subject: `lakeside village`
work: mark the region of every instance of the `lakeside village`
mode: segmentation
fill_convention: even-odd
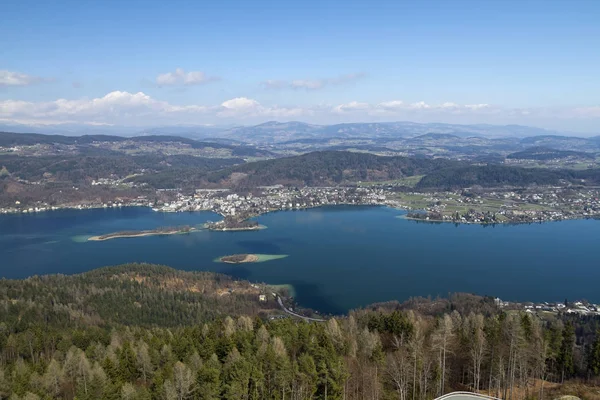
[[[192,194],[176,189],[158,189],[155,194],[128,198],[115,198],[114,201],[101,203],[90,201],[74,204],[52,205],[42,201],[32,204],[23,205],[17,200],[14,205],[0,208],[0,213],[31,213],[68,208],[75,209],[108,208],[131,206],[151,207],[157,212],[212,211],[223,216],[233,223],[272,211],[301,209],[332,205],[382,205],[409,211],[407,218],[431,222],[477,223],[482,224],[524,223],[594,218],[600,218],[600,190],[596,188],[543,188],[516,190],[496,190],[487,192],[466,190],[438,192],[399,192],[384,186],[365,186],[313,187],[293,188],[276,185],[259,187],[249,193],[241,194],[228,189],[197,189]]]
[[[544,314],[556,314],[560,313],[583,316],[600,316],[600,304],[594,304],[584,300],[572,302],[566,300],[563,302],[541,302],[537,303],[529,302],[510,302],[504,301],[499,298],[494,299],[496,305],[500,308],[507,310],[518,310],[523,311],[529,314],[543,315]]]

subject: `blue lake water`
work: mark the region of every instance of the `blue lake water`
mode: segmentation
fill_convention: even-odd
[[[196,232],[184,235],[158,236],[91,242],[84,240],[89,236],[124,230],[138,230],[183,225],[199,226],[207,221],[221,219],[218,215],[208,212],[184,213],[156,213],[147,208],[102,209],[81,211],[65,210],[34,214],[0,216],[0,277],[21,278],[37,274],[58,273],[72,274],[103,266],[134,262],[159,263],[186,270],[209,270],[230,274],[243,279],[274,284],[293,284],[299,304],[325,312],[337,313],[378,301],[405,300],[412,296],[445,296],[450,292],[469,292],[500,297],[505,300],[561,301],[567,298],[600,302],[600,221],[588,220],[509,226],[487,226],[419,223],[398,218],[403,212],[385,207],[354,207],[346,206],[271,213],[256,219],[268,229],[249,232]],[[237,253],[285,254],[289,257],[256,264],[230,265],[212,262],[219,256]]]

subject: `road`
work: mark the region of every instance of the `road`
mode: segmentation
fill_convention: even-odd
[[[322,319],[314,318],[303,316],[292,311],[286,308],[283,303],[280,296],[276,295],[277,299],[277,301],[280,306],[286,313],[291,315],[302,319],[308,322],[324,322],[327,320]]]
[[[454,392],[442,396],[434,400],[499,400],[498,398],[492,397],[486,395],[468,392]]]

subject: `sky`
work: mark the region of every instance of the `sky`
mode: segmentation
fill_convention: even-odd
[[[600,133],[600,0],[370,0],[366,1],[226,0],[159,0],[57,0],[53,1],[3,0],[0,15],[0,122],[31,124],[78,124],[138,126],[215,124],[222,125],[294,120],[323,124],[346,122],[399,121],[466,123],[521,124],[575,132]]]

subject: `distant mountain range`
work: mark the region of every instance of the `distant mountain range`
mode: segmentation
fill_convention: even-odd
[[[518,125],[489,125],[485,124],[467,125],[439,123],[394,122],[382,123],[349,123],[330,125],[318,125],[295,121],[289,122],[270,121],[258,125],[250,126],[169,126],[146,128],[103,125],[79,125],[75,124],[41,125],[0,124],[0,131],[27,133],[60,134],[73,136],[101,134],[129,136],[160,135],[173,135],[196,139],[204,139],[208,138],[237,141],[262,145],[308,139],[328,139],[332,138],[349,139],[384,139],[411,138],[427,135],[450,135],[462,138],[476,137],[487,138],[521,138],[533,136],[576,136],[572,133]]]
[[[486,138],[502,138],[511,137],[520,138],[529,136],[552,135],[561,135],[565,133],[538,128],[515,125],[498,126],[494,125],[463,125],[436,123],[395,122],[383,123],[351,123],[331,125],[315,125],[298,122],[292,122],[282,123],[271,121],[259,125],[238,127],[222,130],[217,136],[253,142],[257,144],[273,144],[295,140],[336,138],[343,139],[392,139],[422,137],[426,135],[445,135],[445,139],[449,139],[448,135],[459,138],[481,137]]]

